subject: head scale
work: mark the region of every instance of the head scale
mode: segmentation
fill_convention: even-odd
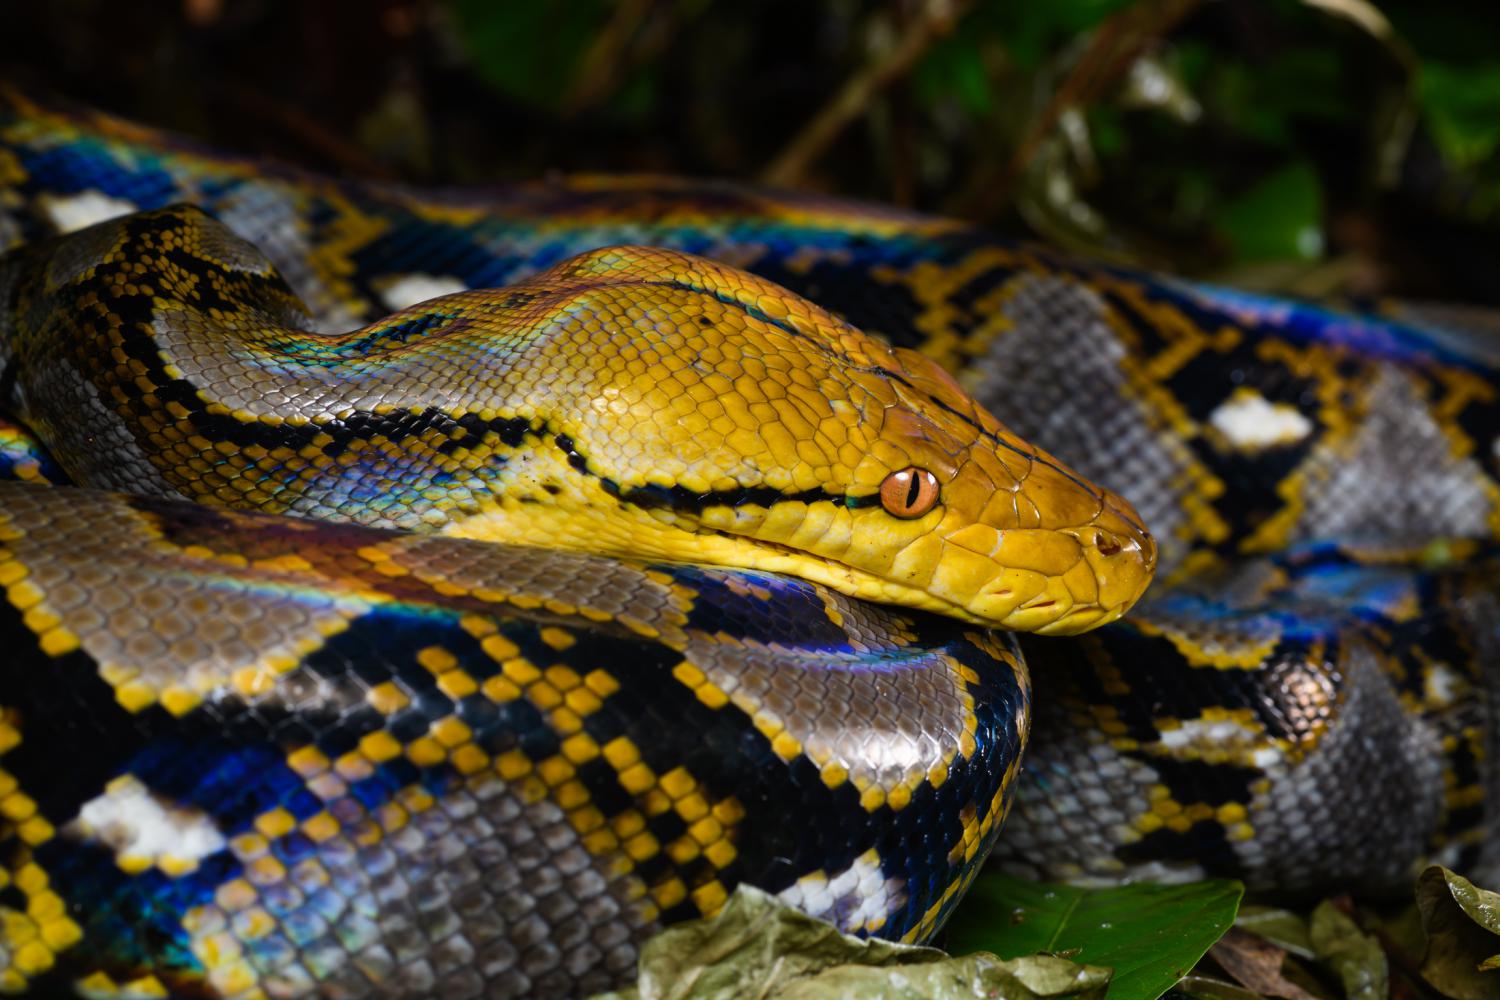
[[[914,353],[885,346],[787,290],[734,268],[666,250],[617,246],[576,257],[534,280],[545,300],[536,321],[548,328],[540,371],[567,367],[568,379],[550,379],[530,391],[569,450],[568,465],[583,478],[556,501],[589,529],[577,533],[577,544],[627,555],[708,562],[791,573],[870,599],[930,610],[987,625],[1052,633],[1075,633],[1116,618],[1142,594],[1154,569],[1155,545],[1128,502],[1088,482],[1048,454],[1015,437],[933,362]],[[611,528],[590,513],[622,515],[625,528]]]

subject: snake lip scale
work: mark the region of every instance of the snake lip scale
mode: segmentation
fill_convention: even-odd
[[[1495,872],[1500,637],[1493,541],[1500,532],[1500,382],[1490,350],[1441,312],[1406,303],[1369,317],[1080,262],[947,220],[824,198],[679,179],[595,177],[436,195],[250,162],[0,84],[0,417],[0,993],[265,997],[584,996],[629,980],[641,942],[661,925],[712,913],[745,881],[854,933],[923,942],[940,929],[986,860],[1032,876],[1092,883],[1225,874],[1282,894],[1400,886],[1418,857],[1476,874]]]

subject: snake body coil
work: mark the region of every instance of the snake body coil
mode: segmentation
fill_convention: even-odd
[[[1474,870],[1493,865],[1495,592],[1487,545],[1500,528],[1500,383],[1493,355],[1458,332],[1353,316],[1074,263],[949,222],[842,203],[655,179],[586,179],[469,196],[350,185],[206,154],[132,126],[0,91],[0,240],[22,248],[0,262],[0,406],[20,422],[5,428],[0,489],[0,632],[21,658],[2,675],[0,989],[241,996],[581,994],[628,977],[639,940],[658,924],[715,910],[734,883],[748,879],[850,930],[922,941],[940,926],[995,843],[1004,863],[1059,878],[1226,873],[1275,889],[1396,882],[1422,854]],[[1075,639],[1013,639],[982,624],[1072,633],[1115,618],[1140,594],[1159,552],[1169,585],[1119,622]],[[1016,781],[1032,698],[1019,648],[1037,680],[1035,735]],[[132,496],[39,486],[67,480]]]

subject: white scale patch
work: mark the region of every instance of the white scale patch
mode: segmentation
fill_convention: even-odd
[[[1285,403],[1271,403],[1254,390],[1243,388],[1237,390],[1210,415],[1210,424],[1226,438],[1231,445],[1243,451],[1255,451],[1280,445],[1292,444],[1305,438],[1313,429],[1310,421],[1294,407]]]
[[[388,308],[395,311],[438,297],[468,290],[468,285],[452,276],[414,273],[404,275],[392,276],[376,283],[382,299]]]
[[[878,852],[872,849],[857,858],[851,866],[831,877],[821,871],[805,876],[776,895],[780,900],[805,913],[833,924],[846,933],[875,932],[885,925],[890,914],[906,903],[902,880],[886,877],[881,870]]]
[[[1159,746],[1173,751],[1192,749],[1199,754],[1217,751],[1233,753],[1236,757],[1249,748],[1251,762],[1258,768],[1267,769],[1282,761],[1284,754],[1274,745],[1263,745],[1264,737],[1256,731],[1233,720],[1218,720],[1208,721],[1197,719],[1184,721],[1177,727],[1159,732]]]
[[[1438,662],[1431,666],[1425,679],[1424,692],[1426,701],[1431,705],[1442,707],[1450,706],[1458,699],[1464,688],[1463,678],[1445,663]]]
[[[97,190],[88,190],[71,195],[42,197],[41,202],[59,235],[69,234],[96,224],[136,212],[139,207],[128,200],[111,197]]]
[[[100,842],[114,850],[117,863],[126,868],[149,866],[190,869],[204,858],[225,848],[227,842],[211,818],[197,809],[174,806],[163,802],[130,774],[111,780],[104,793],[85,804],[77,817],[63,829],[63,834],[78,839]]]

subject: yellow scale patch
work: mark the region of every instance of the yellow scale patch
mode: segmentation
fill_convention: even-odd
[[[13,886],[27,897],[24,912],[0,906],[0,942],[11,961],[0,974],[0,992],[20,992],[28,980],[49,971],[59,954],[81,939],[82,931],[67,915],[63,900],[50,889],[47,874],[29,859],[32,849],[51,840],[56,831],[38,811],[36,802],[22,790],[13,775],[0,768],[0,834],[17,837],[25,847],[15,868],[0,869],[0,887]],[[77,646],[76,636],[61,627],[59,618],[42,606],[42,593],[26,579],[26,569],[8,548],[0,547],[0,586],[4,586],[7,600],[22,613],[22,620],[38,637],[38,645],[50,656],[60,656]],[[21,719],[13,709],[0,709],[0,758],[22,743]],[[17,541],[21,535],[0,518],[0,541]]]
[[[488,617],[467,616],[459,622],[501,670],[482,682],[463,671],[453,653],[439,645],[424,648],[415,655],[419,664],[435,675],[439,688],[455,699],[478,693],[500,705],[523,697],[542,712],[560,740],[559,753],[536,761],[517,748],[492,757],[472,740],[472,731],[454,715],[435,721],[426,734],[403,745],[383,729],[366,735],[356,749],[331,762],[311,746],[292,753],[287,762],[325,801],[346,793],[348,783],[370,776],[378,764],[402,755],[422,768],[446,763],[475,782],[497,774],[528,804],[548,797],[561,808],[586,849],[598,857],[615,857],[619,875],[664,851],[678,867],[702,856],[719,872],[735,861],[737,829],[746,812],[734,798],[713,801],[685,767],[655,774],[629,739],[621,736],[601,748],[584,729],[584,720],[619,689],[619,683],[603,668],[580,674],[565,663],[542,665],[525,658]],[[300,823],[301,831],[319,844],[342,832],[368,844],[403,826],[412,811],[432,806],[430,795],[413,785],[377,811],[374,822],[357,831],[342,831],[337,820],[325,810]],[[715,878],[690,887],[675,875],[645,889],[651,897],[647,918],[688,898],[704,915],[714,914],[728,897],[723,883]],[[601,756],[614,770],[622,787],[634,797],[636,805],[608,818],[591,800],[586,787],[577,777],[577,768]],[[205,945],[205,964],[237,983],[252,975],[232,937],[221,933]],[[402,709],[409,700],[397,685],[387,682],[367,691],[366,703],[386,715]],[[662,845],[646,826],[648,817],[673,810],[688,827],[681,837]],[[278,807],[255,819],[256,836],[271,840],[298,826],[290,814]],[[576,641],[568,630],[553,626],[540,631],[543,642],[563,655]],[[232,884],[221,889],[219,903],[254,899],[253,884],[237,892]],[[233,846],[240,855],[253,845],[238,841]]]
[[[1173,718],[1158,718],[1153,725],[1163,735],[1183,730],[1187,724],[1204,727],[1231,727],[1241,737],[1237,743],[1230,743],[1222,735],[1195,742],[1190,736],[1184,745],[1171,747],[1157,744],[1142,748],[1147,754],[1219,765],[1230,765],[1259,770],[1256,754],[1271,749],[1282,761],[1295,762],[1315,747],[1324,727],[1319,727],[1304,741],[1296,743],[1268,736],[1251,708],[1231,709],[1211,705],[1189,723]],[[1216,821],[1222,826],[1229,841],[1247,841],[1256,834],[1245,803],[1231,802],[1218,805],[1202,802],[1185,802],[1174,799],[1168,786],[1157,784],[1147,790],[1148,808],[1131,822],[1135,832],[1142,836],[1163,828],[1184,834],[1196,823]],[[1260,778],[1250,784],[1253,796],[1267,791],[1268,779]],[[1133,741],[1129,741],[1133,750],[1139,746]]]
[[[1194,667],[1206,667],[1222,670],[1258,670],[1282,640],[1279,630],[1271,632],[1262,641],[1255,643],[1237,641],[1234,645],[1227,644],[1223,635],[1211,635],[1214,642],[1211,646],[1195,640],[1193,635],[1178,628],[1160,625],[1147,619],[1134,620],[1135,628],[1143,635],[1166,638],[1186,662]]]
[[[913,296],[921,310],[913,320],[913,326],[924,334],[922,352],[951,371],[959,368],[964,354],[989,342],[1009,326],[1003,315],[982,313],[978,303],[971,309],[962,309],[955,304],[954,293],[991,270],[1025,267],[1029,270],[1039,270],[1037,263],[1028,255],[1000,247],[984,247],[956,263],[922,262],[903,272],[884,265],[873,268],[870,274],[875,280],[900,285]],[[955,332],[959,323],[971,321],[975,315],[993,316],[964,339]]]
[[[562,808],[587,849],[596,856],[622,856],[632,868],[664,851],[679,867],[702,855],[717,871],[726,868],[736,857],[737,826],[746,813],[733,797],[713,802],[686,768],[679,767],[658,776],[642,759],[638,748],[623,735],[600,747],[583,729],[583,718],[597,710],[620,686],[606,670],[596,669],[582,676],[563,663],[541,668],[520,656],[518,648],[497,633],[489,620],[474,620],[470,631],[479,630],[484,650],[501,664],[502,673],[484,683],[483,693],[499,703],[523,696],[544,713],[560,741],[559,754],[534,762],[517,748],[502,754],[495,762],[500,777],[517,785],[528,802],[549,795]],[[635,806],[608,818],[591,801],[585,786],[575,778],[577,767],[601,756],[613,769],[622,788],[635,798]],[[675,875],[648,889],[657,908],[671,908],[689,897],[702,914],[714,914],[728,897],[723,884],[715,878],[690,889]],[[647,818],[674,810],[688,828],[682,836],[664,845],[647,829]],[[561,628],[545,631],[541,638],[555,649],[567,650],[573,638]]]
[[[1131,390],[1163,424],[1159,429],[1175,440],[1189,440],[1201,430],[1164,382],[1190,361],[1208,349],[1222,354],[1236,347],[1242,338],[1240,330],[1226,324],[1213,334],[1202,329],[1169,304],[1152,300],[1140,285],[1101,274],[1093,276],[1100,289],[1114,293],[1154,323],[1154,328],[1170,341],[1167,347],[1153,358],[1140,360],[1139,337],[1132,326],[1111,306],[1104,311],[1112,332],[1127,348],[1121,367]],[[1191,545],[1197,542],[1215,545],[1228,538],[1230,527],[1212,505],[1226,491],[1225,483],[1187,450],[1186,483],[1172,482],[1188,517],[1188,534],[1181,540]],[[1181,579],[1191,572],[1201,572],[1206,566],[1185,564],[1171,579]]]
[[[1187,833],[1194,824],[1215,820],[1224,827],[1226,839],[1232,841],[1244,841],[1254,836],[1254,830],[1247,820],[1247,811],[1243,804],[1236,802],[1225,803],[1216,807],[1206,802],[1181,803],[1173,799],[1168,787],[1157,784],[1147,790],[1151,810],[1136,817],[1132,824],[1142,836],[1164,827],[1178,833]]]
[[[55,832],[51,824],[38,813],[36,802],[20,788],[13,775],[0,769],[0,835],[17,837],[25,846],[18,851],[12,866],[0,870],[0,887],[14,887],[27,899],[24,911],[0,906],[0,950],[10,957],[8,966],[0,972],[0,992],[13,993],[24,990],[28,981],[51,970],[59,955],[82,939],[82,929],[67,915],[65,901],[51,889],[47,873],[32,860],[32,850],[51,839]],[[7,752],[21,742],[11,717],[0,728]]]
[[[106,663],[99,668],[100,677],[114,688],[117,702],[130,713],[138,713],[158,703],[176,717],[197,709],[206,694],[226,683],[247,700],[272,693],[280,676],[290,672],[329,638],[345,630],[357,610],[345,605],[313,621],[313,631],[286,650],[267,653],[255,662],[237,667],[227,678],[203,672],[181,681],[168,674],[163,678],[146,677],[139,669]],[[45,591],[30,579],[30,571],[12,549],[0,544],[0,583],[10,604],[22,613],[22,620],[37,637],[38,648],[51,657],[59,657],[79,649],[81,638],[63,625],[61,617],[48,606]],[[253,562],[236,553],[215,551],[198,544],[170,550],[183,561],[206,562],[229,572],[248,570],[273,573],[310,573],[312,565],[294,554]],[[347,595],[352,600],[372,607],[391,600],[372,587]],[[0,542],[20,542],[22,534],[0,517]],[[133,518],[135,528],[166,545],[148,518]],[[389,556],[377,549],[365,549],[360,552],[371,559],[372,569]],[[322,579],[313,573],[313,584]]]
[[[1138,741],[1127,736],[1128,728],[1114,705],[1090,704],[1069,700],[1070,726],[1082,731],[1093,730],[1108,735],[1110,746],[1120,753],[1153,753],[1171,757],[1255,767],[1252,757],[1257,750],[1272,747],[1289,759],[1295,758],[1300,750],[1283,740],[1274,740],[1264,736],[1263,729],[1248,709],[1233,710],[1211,707],[1205,709],[1195,723],[1231,722],[1245,731],[1247,738],[1258,729],[1262,733],[1261,741],[1252,740],[1234,754],[1227,750],[1204,753],[1191,749],[1175,750],[1156,745],[1142,746]],[[1132,820],[1133,841],[1163,827],[1184,833],[1195,823],[1216,819],[1225,828],[1227,839],[1243,841],[1255,836],[1245,805],[1236,802],[1215,806],[1205,803],[1184,803],[1174,800],[1167,786],[1157,784],[1148,791],[1147,809]],[[1121,695],[1129,691],[1113,662],[1105,660],[1096,667],[1106,694]],[[1182,721],[1170,718],[1158,718],[1153,723],[1159,733],[1182,729]],[[1255,795],[1266,791],[1266,781],[1262,779],[1252,783],[1251,790]]]
[[[22,620],[38,639],[38,646],[46,655],[55,657],[64,655],[78,648],[78,637],[62,625],[61,618],[43,605],[44,596],[39,588],[28,579],[28,570],[10,547],[0,544],[0,587],[4,588],[6,598],[12,606],[22,613]],[[21,541],[25,535],[0,514],[0,543]]]

